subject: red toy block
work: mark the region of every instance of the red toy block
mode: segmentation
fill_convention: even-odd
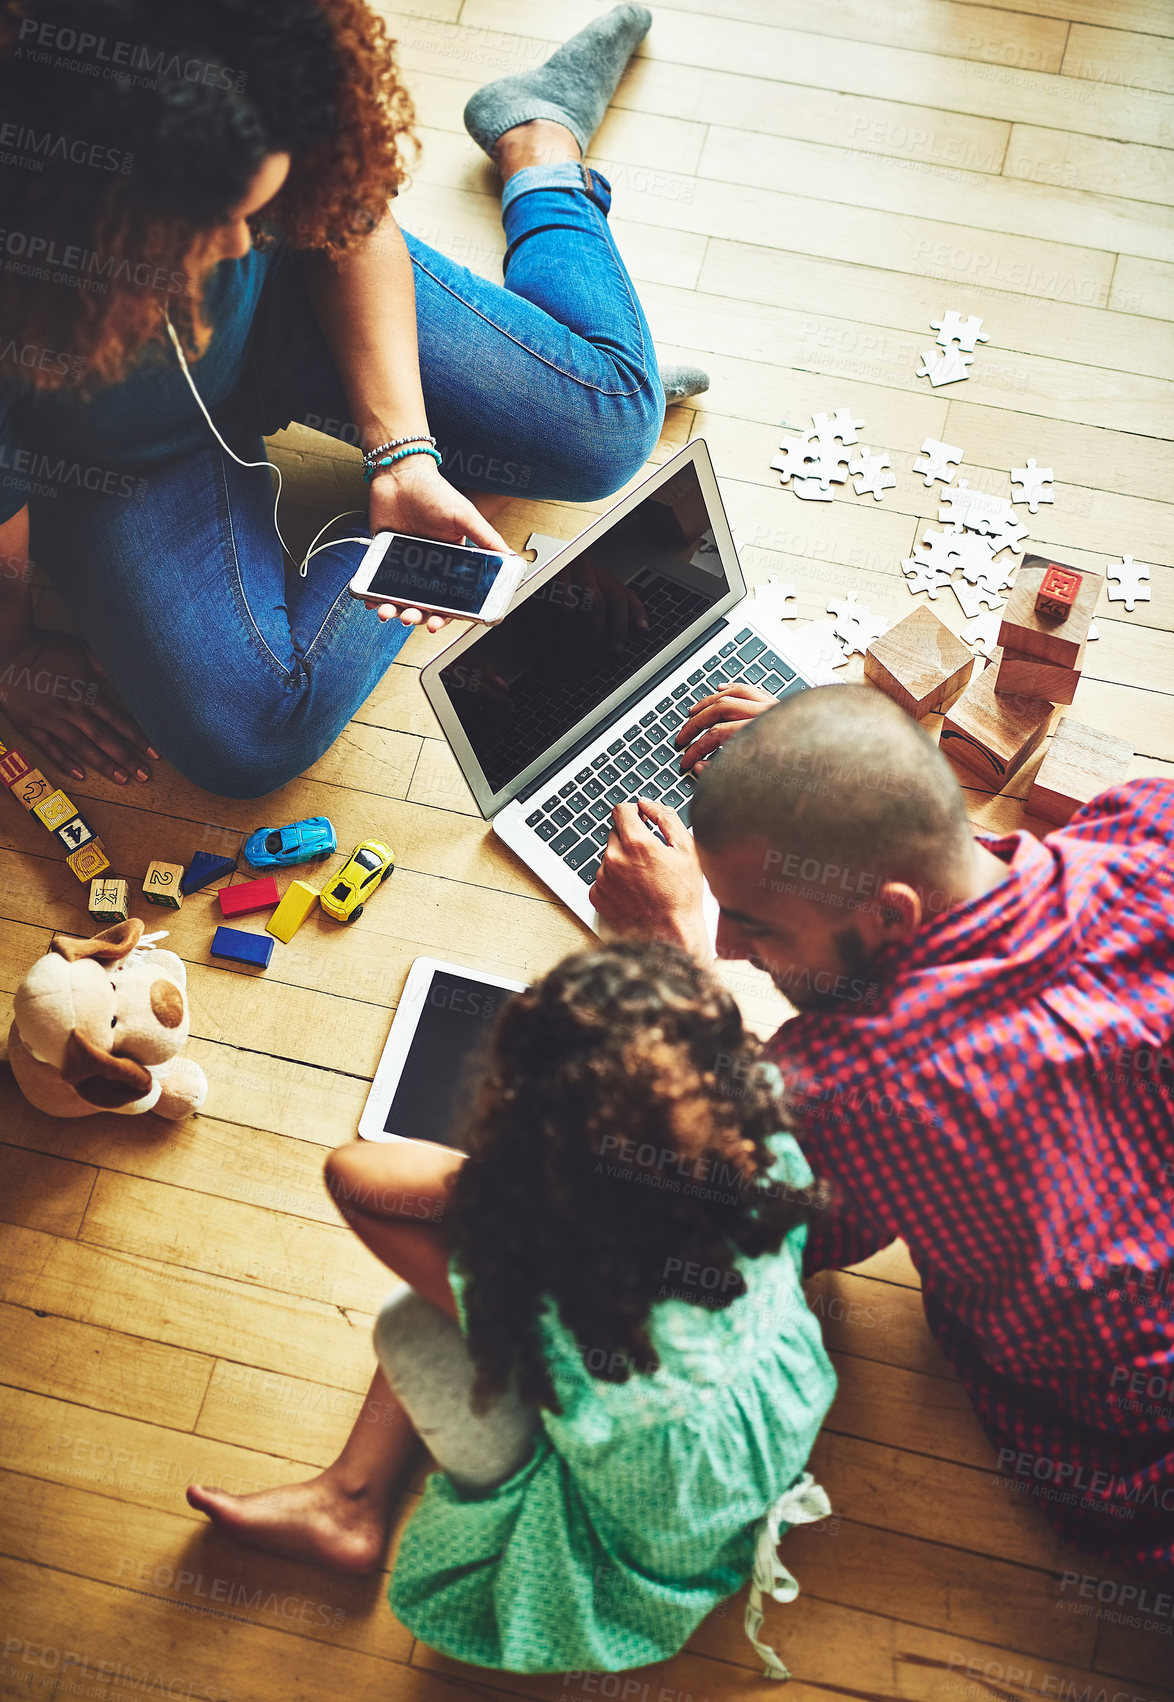
[[[277,906],[280,896],[276,882],[271,876],[239,884],[229,885],[219,889],[218,896],[222,912],[227,918]]]
[[[17,749],[8,749],[0,759],[0,779],[6,787],[11,787],[23,775],[29,773],[31,766]]]
[[[1039,615],[1059,621],[1066,620],[1075,606],[1083,580],[1083,575],[1073,570],[1049,562],[1036,597],[1035,608]]]

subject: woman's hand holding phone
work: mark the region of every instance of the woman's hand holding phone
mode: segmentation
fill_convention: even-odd
[[[410,455],[375,477],[370,486],[369,516],[372,536],[383,530],[458,544],[468,540],[472,545],[510,555],[511,549],[470,500],[445,480],[431,455]],[[383,622],[397,618],[409,628],[426,622],[422,610],[386,602],[375,609]],[[426,619],[427,630],[434,633],[447,624],[447,617],[433,614]]]

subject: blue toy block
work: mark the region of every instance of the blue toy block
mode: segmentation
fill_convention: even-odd
[[[181,890],[185,895],[203,889],[222,876],[233,874],[237,865],[237,858],[197,850],[191,858],[181,884]]]
[[[275,942],[271,936],[257,935],[219,925],[215,932],[211,947],[211,955],[253,967],[266,968],[270,962]]]

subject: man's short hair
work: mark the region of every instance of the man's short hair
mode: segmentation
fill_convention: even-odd
[[[690,820],[696,840],[706,850],[717,851],[737,842],[763,840],[805,863],[871,873],[877,882],[899,879],[923,889],[944,885],[965,855],[971,839],[962,793],[950,766],[926,732],[900,708],[872,686],[844,684],[808,689],[763,713],[732,737],[706,766],[697,786]]]

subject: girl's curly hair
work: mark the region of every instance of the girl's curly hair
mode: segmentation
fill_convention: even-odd
[[[292,155],[288,180],[257,221],[257,233],[335,258],[376,227],[407,174],[403,144],[415,141],[412,103],[400,82],[386,26],[361,0],[0,0],[0,112],[26,165],[6,168],[0,275],[0,372],[44,389],[82,378],[84,388],[119,381],[146,348],[164,340],[164,306],[191,356],[200,355],[211,333],[201,307],[202,286],[214,261],[210,239],[242,203],[265,157],[280,151]]]
[[[524,1399],[560,1410],[539,1342],[538,1316],[548,1296],[578,1340],[587,1370],[607,1381],[624,1382],[632,1369],[654,1370],[658,1362],[648,1332],[649,1309],[664,1295],[722,1309],[747,1291],[733,1257],[777,1251],[789,1229],[805,1218],[805,1202],[769,1179],[772,1158],[765,1141],[781,1127],[772,1076],[730,995],[712,975],[683,953],[666,945],[618,943],[572,956],[502,1009],[466,1135],[469,1157],[456,1177],[446,1221],[465,1278],[468,1340],[477,1369],[477,1398],[483,1405],[515,1374]],[[699,1273],[692,1289],[673,1276],[692,1267]]]

